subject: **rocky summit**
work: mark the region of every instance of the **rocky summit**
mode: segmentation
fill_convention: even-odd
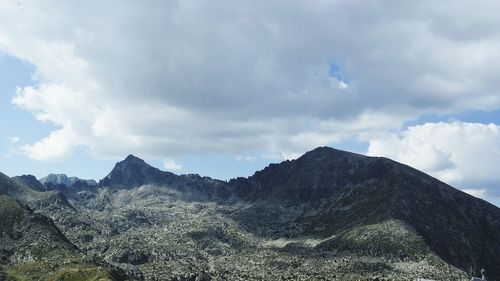
[[[133,155],[116,164],[112,171],[95,186],[74,186],[69,189],[58,183],[47,189],[47,181],[41,183],[32,177],[24,176],[11,179],[3,175],[0,179],[2,230],[0,245],[0,275],[9,280],[412,280],[419,278],[435,280],[469,280],[485,267],[489,280],[500,280],[500,209],[483,200],[473,197],[410,167],[385,158],[365,156],[321,146],[297,159],[270,165],[249,177],[222,181],[196,175],[178,175],[155,168]]]
[[[75,177],[69,177],[65,174],[49,174],[49,175],[40,179],[40,182],[44,185],[49,189],[72,188],[76,188],[93,187],[97,185],[96,180],[86,180]]]

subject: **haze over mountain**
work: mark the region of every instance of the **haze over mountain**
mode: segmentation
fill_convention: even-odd
[[[473,197],[408,166],[380,157],[370,157],[325,147],[319,147],[294,160],[273,164],[249,177],[222,181],[196,175],[178,175],[155,168],[133,155],[116,164],[112,171],[94,187],[77,189],[70,193],[64,193],[64,186],[60,198],[46,199],[40,204],[31,196],[29,201],[35,212],[50,217],[63,235],[94,263],[106,264],[134,279],[159,280],[226,280],[244,279],[275,280],[281,278],[293,280],[353,280],[375,278],[380,280],[426,278],[438,280],[457,280],[470,274],[478,275],[481,268],[486,268],[490,280],[500,280],[500,209],[481,199]],[[6,179],[1,185],[1,193],[26,202],[26,188],[39,186],[30,176],[25,188]],[[17,266],[5,258],[2,263],[7,272]],[[58,190],[35,193],[49,194]]]

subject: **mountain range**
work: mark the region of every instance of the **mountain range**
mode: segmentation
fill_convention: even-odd
[[[75,177],[69,177],[64,174],[49,174],[49,175],[40,179],[40,183],[44,185],[49,189],[57,189],[57,187],[62,188],[60,187],[67,188],[81,188],[85,186],[92,187],[97,185],[97,182],[94,180],[86,180]]]
[[[50,175],[40,180],[28,175],[12,178],[2,175],[0,183],[1,205],[7,215],[2,230],[0,274],[16,280],[78,277],[90,274],[109,280],[266,280],[409,280],[417,278],[440,280],[467,280],[485,267],[490,281],[500,279],[500,209],[484,200],[473,197],[413,168],[383,157],[370,157],[326,147],[319,147],[294,160],[270,165],[249,177],[222,181],[193,174],[181,175],[159,170],[132,155],[117,163],[110,173],[98,182],[59,175]],[[39,245],[43,251],[30,249],[33,244]],[[38,271],[29,267],[54,269]]]

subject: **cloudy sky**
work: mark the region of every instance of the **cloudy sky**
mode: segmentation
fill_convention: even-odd
[[[325,145],[370,155],[385,156],[413,166],[469,193],[500,206],[500,28],[500,1],[363,1],[359,0],[265,1],[173,0],[157,1],[31,1],[0,0],[0,171],[12,176],[27,173],[40,177],[50,172],[66,173],[87,178],[102,178],[116,162],[131,152],[164,169],[180,173],[194,172],[223,179],[248,175],[270,163],[296,157],[317,146]]]

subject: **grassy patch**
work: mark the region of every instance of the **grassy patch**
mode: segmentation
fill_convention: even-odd
[[[10,267],[6,267],[4,272],[6,273],[5,280],[12,281],[44,280],[51,281],[116,281],[123,280],[123,276],[113,269],[105,267],[99,267],[91,265],[81,264],[73,264],[60,267],[56,265],[42,262],[32,262]]]
[[[4,232],[8,233],[12,230],[12,226],[17,222],[23,219],[24,214],[24,210],[17,201],[8,196],[4,195],[0,195],[0,229]]]

